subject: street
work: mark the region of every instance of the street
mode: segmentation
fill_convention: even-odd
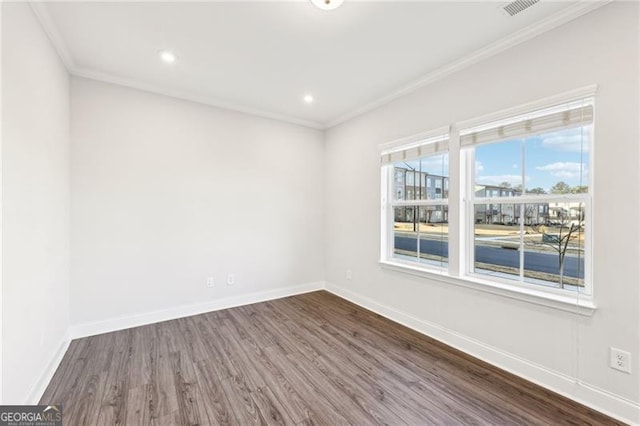
[[[476,245],[475,256],[475,260],[479,262],[507,267],[519,268],[519,251],[494,246],[480,245]],[[558,260],[558,254],[556,253],[529,251],[525,251],[524,260],[524,269],[526,270],[559,275]],[[437,256],[448,255],[448,248],[447,243],[432,239],[424,238],[420,240],[420,252]],[[564,276],[576,278],[584,278],[584,259],[567,255],[565,259],[564,272]],[[402,250],[411,251],[416,252],[416,239],[410,237],[395,235],[395,247]]]

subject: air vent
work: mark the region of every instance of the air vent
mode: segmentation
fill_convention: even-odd
[[[504,11],[511,16],[513,16],[538,3],[541,0],[517,0],[510,3],[503,7]]]

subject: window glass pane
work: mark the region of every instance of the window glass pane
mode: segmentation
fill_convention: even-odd
[[[476,197],[505,197],[521,195],[523,186],[522,154],[522,141],[518,139],[509,141],[482,145],[478,146],[475,150],[475,193]]]
[[[475,221],[476,225],[506,225],[510,226],[519,224],[520,210],[521,210],[520,205],[512,204],[492,203],[494,204],[480,204],[475,206]]]
[[[409,186],[413,186],[414,184],[414,178],[415,172],[412,170],[408,170],[405,172],[406,180],[406,184]]]
[[[507,204],[475,205],[475,218],[474,241],[475,259],[474,272],[481,274],[513,279],[520,279],[520,231],[519,218],[521,205]]]
[[[588,193],[589,171],[589,154],[588,150],[592,126],[584,126],[576,128],[542,134],[532,137],[528,137],[525,141],[525,167],[527,179],[527,193],[531,194],[552,193]]]
[[[421,189],[419,169],[421,163],[417,160],[400,162],[394,164],[394,200],[409,200],[420,199]]]
[[[540,211],[540,205],[547,209],[547,213],[530,222],[525,228],[526,232],[524,238],[524,278],[525,282],[566,289],[584,291],[584,251],[585,247],[584,218],[584,203],[578,202],[569,203],[542,203],[538,205],[527,205],[524,210]]]
[[[449,174],[448,167],[448,154],[441,154],[428,157],[421,159],[421,169],[426,178],[426,187],[425,189],[426,199],[444,199],[448,198],[448,178]]]
[[[448,262],[448,206],[422,206],[420,209],[420,253],[419,262],[429,264],[445,267]]]
[[[584,291],[585,263],[584,257],[585,249],[585,211],[583,202],[542,202],[524,205],[501,203],[502,204],[475,205],[475,218],[474,243],[475,257],[474,272],[479,274],[511,279],[544,286],[576,291]],[[520,220],[522,219],[524,232],[521,237]],[[502,220],[502,218],[512,218],[512,220]]]
[[[439,266],[446,266],[448,261],[448,206],[423,206],[417,207],[412,206],[408,207],[394,207],[394,243],[393,258],[412,261]]]
[[[395,200],[415,200],[438,199],[448,198],[448,154],[439,154],[420,159],[403,162],[398,162],[394,164],[394,189],[393,191]]]
[[[417,261],[418,257],[417,247],[418,235],[418,224],[417,207],[396,207],[393,209],[394,213],[394,244],[393,257],[406,260]]]

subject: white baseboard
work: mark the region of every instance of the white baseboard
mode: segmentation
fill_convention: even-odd
[[[63,338],[56,352],[40,376],[40,378],[33,386],[28,394],[27,399],[24,404],[27,405],[35,405],[39,402],[64,356],[69,346],[71,340],[67,333]]]
[[[139,314],[119,317],[107,320],[83,323],[70,326],[70,338],[75,339],[135,327],[204,313],[286,297],[324,289],[324,282],[320,281],[301,285],[281,288],[220,299],[211,300],[201,303],[180,306],[162,310]]]
[[[412,316],[339,286],[329,283],[325,283],[325,290],[396,322],[462,351],[495,366],[578,402],[626,423],[633,424],[640,424],[640,404],[579,380],[563,373],[557,372],[513,354],[507,352],[441,326]]]

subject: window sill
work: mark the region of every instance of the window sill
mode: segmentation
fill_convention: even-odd
[[[475,276],[455,277],[449,275],[447,271],[432,270],[401,262],[386,260],[379,261],[382,268],[431,279],[446,283],[481,291],[552,308],[586,316],[591,316],[597,308],[590,296],[582,295],[579,300],[571,296],[523,287],[518,287],[508,284],[479,278]]]

